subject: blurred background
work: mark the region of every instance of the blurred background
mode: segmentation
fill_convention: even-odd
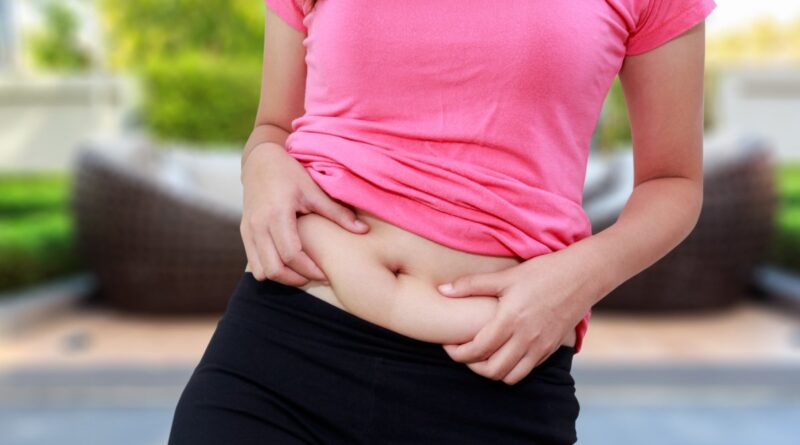
[[[264,4],[257,1],[0,0],[0,441],[4,444],[165,444],[176,400],[202,353],[247,262],[238,230],[241,211],[239,156],[253,123],[259,93]],[[800,1],[717,0],[718,6],[706,22],[705,207],[695,230],[681,245],[649,269],[618,288],[596,306],[582,352],[575,357],[573,370],[581,411],[578,421],[579,444],[800,444]],[[583,203],[596,233],[614,222],[633,187],[630,128],[618,78],[612,87],[593,138]]]

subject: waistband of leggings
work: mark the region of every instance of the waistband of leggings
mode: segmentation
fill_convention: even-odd
[[[263,325],[286,331],[301,330],[304,337],[325,343],[340,342],[349,349],[367,354],[413,362],[426,362],[444,366],[461,367],[466,365],[453,360],[440,344],[412,338],[366,320],[308,293],[303,289],[268,279],[258,281],[251,272],[244,272],[228,305],[227,315],[236,318],[256,319]],[[569,368],[574,352],[574,347],[563,345],[539,366],[556,366]],[[269,310],[257,310],[259,306]]]

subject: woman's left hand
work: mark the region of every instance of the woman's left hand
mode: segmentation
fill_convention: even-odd
[[[501,380],[510,385],[517,383],[560,347],[565,337],[579,322],[597,299],[591,292],[598,287],[592,284],[598,278],[586,268],[589,262],[565,248],[551,253],[540,255],[504,270],[496,272],[464,275],[451,282],[453,290],[448,292],[440,285],[439,292],[448,297],[464,297],[472,295],[495,296],[499,299],[495,317],[481,329],[471,341],[460,345],[442,345],[453,360],[467,364],[474,372],[494,380]]]

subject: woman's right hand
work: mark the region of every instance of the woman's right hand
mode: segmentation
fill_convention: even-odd
[[[275,143],[263,143],[253,148],[243,164],[241,175],[243,187],[243,213],[240,230],[248,261],[248,268],[257,280],[270,279],[291,286],[302,286],[310,280],[329,281],[324,273],[303,250],[297,228],[297,214],[317,213],[355,233],[365,233],[370,228],[362,221],[356,222],[356,216],[353,211],[330,198],[313,180],[301,163],[286,153],[284,147]]]

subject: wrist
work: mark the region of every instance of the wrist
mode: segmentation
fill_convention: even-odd
[[[619,285],[623,281],[620,277],[624,274],[618,269],[619,263],[615,261],[614,250],[605,244],[607,240],[604,236],[608,235],[607,231],[605,234],[595,234],[576,242],[564,249],[567,254],[574,256],[574,263],[579,270],[580,291],[576,292],[575,297],[589,307],[593,306]]]
[[[253,155],[259,156],[269,156],[285,154],[286,152],[284,146],[277,143],[267,141],[269,142],[262,142],[253,146],[249,149],[247,149],[243,152],[242,157],[240,173],[240,182],[244,183],[244,174],[246,170],[247,162],[251,159]]]

